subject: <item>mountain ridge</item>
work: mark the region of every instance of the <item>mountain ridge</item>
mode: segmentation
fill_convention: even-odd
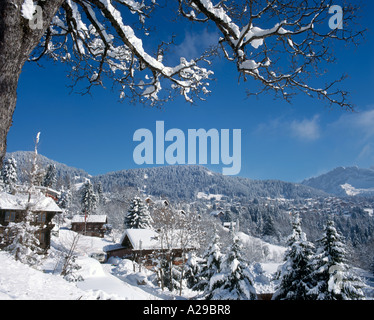
[[[101,182],[103,187],[104,191],[109,192],[115,188],[132,187],[142,190],[149,195],[169,197],[178,200],[189,200],[196,199],[197,194],[202,192],[208,194],[218,194],[229,197],[247,198],[252,199],[258,197],[283,198],[291,199],[296,198],[320,197],[328,196],[325,192],[306,186],[299,184],[277,180],[253,180],[248,178],[236,176],[225,176],[220,173],[214,172],[203,166],[199,165],[185,165],[130,169],[111,172],[102,175],[92,176],[82,169],[77,169],[47,158],[38,154],[38,160],[42,166],[46,166],[50,164],[56,164],[57,176],[62,177],[69,174],[71,177],[90,178],[94,183]],[[7,154],[7,158],[13,156],[22,168],[29,165],[34,153],[29,151],[20,151]]]
[[[368,169],[355,166],[345,167],[340,166],[331,170],[328,172],[318,176],[307,179],[301,182],[301,184],[318,189],[338,196],[367,195],[369,196],[374,195],[374,170],[371,168]]]

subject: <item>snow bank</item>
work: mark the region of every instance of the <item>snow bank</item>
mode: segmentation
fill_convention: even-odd
[[[26,265],[16,261],[5,252],[0,252],[0,299],[15,300],[72,300],[79,299],[86,296],[86,292],[78,289],[74,283],[69,283],[61,277],[56,275],[48,274],[42,272],[29,267]]]
[[[238,235],[244,246],[245,245],[255,241],[258,242],[263,246],[268,248],[269,252],[267,258],[267,260],[273,262],[278,263],[278,264],[283,262],[283,257],[286,250],[286,248],[281,246],[271,244],[264,241],[259,238],[256,238],[246,234],[242,232],[238,232]]]

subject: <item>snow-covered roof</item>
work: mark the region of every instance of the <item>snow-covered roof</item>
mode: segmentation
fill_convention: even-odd
[[[149,250],[162,249],[161,245],[160,236],[156,231],[149,229],[126,229],[120,240],[122,246],[126,236],[129,240],[134,250]],[[173,244],[172,245],[173,249],[180,249],[181,247],[180,242],[179,244],[180,234],[181,230],[177,229],[173,231],[171,236]],[[188,248],[197,247],[197,243],[192,244],[186,247],[190,247]]]
[[[21,193],[14,195],[4,192],[0,192],[0,210],[20,210],[24,211],[29,207],[31,211],[36,212],[42,211],[45,212],[62,212],[62,211],[55,202],[54,200],[49,197],[44,196],[42,193],[38,192],[31,195],[30,202],[29,199],[29,193]]]
[[[141,250],[141,249],[145,250],[160,249],[161,247],[158,236],[157,232],[153,230],[149,229],[126,229],[122,237],[120,242],[122,244],[126,236],[127,236],[134,250]]]
[[[39,190],[44,193],[48,193],[56,196],[60,196],[61,193],[60,192],[49,187],[39,186],[35,186],[36,189]]]
[[[223,222],[223,226],[229,228],[232,226],[233,227],[237,226],[236,225],[236,222]]]
[[[213,211],[209,214],[211,215],[214,216],[217,216],[221,214],[225,214],[224,213],[222,210],[216,210],[218,211]]]
[[[107,223],[107,216],[105,215],[87,215],[86,220],[84,215],[74,215],[72,219],[72,223],[85,223],[85,221],[89,223]]]

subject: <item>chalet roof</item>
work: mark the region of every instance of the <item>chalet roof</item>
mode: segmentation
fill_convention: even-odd
[[[230,226],[235,227],[237,223],[235,222],[223,222],[223,226],[227,228],[228,228],[232,227]]]
[[[134,250],[149,250],[162,249],[160,238],[160,236],[155,230],[147,229],[126,229],[123,234],[121,238],[120,243],[123,247],[126,236],[128,238]],[[179,242],[179,233],[182,231],[177,229],[172,232],[171,239],[168,240],[172,242],[173,249],[180,249],[181,245]],[[197,247],[197,243],[187,247]]]
[[[74,215],[72,219],[72,223],[86,223],[84,222],[91,223],[107,223],[107,216],[105,215],[95,215],[91,214],[93,215],[87,215],[86,220],[84,215]]]
[[[49,197],[44,196],[42,193],[38,192],[32,194],[29,201],[29,193],[19,193],[15,195],[3,192],[0,192],[0,210],[14,210],[25,211],[29,207],[31,211],[36,212],[42,211],[45,212],[54,212],[58,213],[62,212],[62,211],[55,202],[54,200]]]
[[[210,214],[210,215],[215,216],[220,216],[218,215],[223,214],[225,213],[221,210],[215,210],[217,211],[212,211]]]
[[[62,193],[58,191],[49,187],[39,186],[35,186],[36,189],[39,190],[45,194],[45,193],[50,194],[56,196],[60,196],[61,194]]]
[[[158,239],[158,235],[156,231],[149,229],[126,229],[124,233],[121,238],[120,243],[122,244],[126,237],[126,235],[129,240],[134,250],[141,250],[141,249],[145,250],[160,249],[161,245]]]

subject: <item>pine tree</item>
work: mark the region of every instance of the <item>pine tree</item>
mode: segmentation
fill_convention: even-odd
[[[124,224],[126,229],[148,229],[152,228],[152,219],[150,213],[146,204],[138,196],[132,199],[129,209],[125,218]]]
[[[37,148],[39,141],[40,133],[38,133],[36,138],[35,149],[33,164],[30,174],[30,185],[28,189],[28,200],[26,204],[25,213],[20,222],[16,223],[12,222],[7,225],[5,232],[7,238],[5,250],[11,253],[16,260],[20,261],[29,265],[37,268],[44,257],[46,251],[40,247],[40,242],[36,235],[41,231],[39,226],[35,225],[36,218],[36,213],[33,212],[32,208],[34,204],[39,202],[38,198],[41,194],[34,189],[34,177],[37,172]],[[12,157],[8,163],[6,174],[2,175],[7,178],[5,180],[11,183],[16,183],[16,163]],[[32,201],[33,197],[36,200]]]
[[[56,165],[54,164],[50,164],[47,168],[47,169],[46,173],[44,177],[43,184],[44,187],[53,188],[56,183],[57,179],[57,174]]]
[[[374,275],[374,257],[373,255],[372,261],[370,266],[370,270],[373,275]]]
[[[199,277],[200,271],[200,265],[202,265],[198,262],[203,260],[202,259],[198,257],[194,251],[188,253],[188,258],[184,267],[184,279],[186,280],[186,284],[188,288],[193,289],[200,281],[200,275]]]
[[[2,180],[4,184],[5,191],[11,192],[18,180],[17,173],[17,163],[15,159],[13,158],[9,158],[4,162],[3,167],[1,173]]]
[[[207,249],[204,253],[203,258],[199,262],[199,267],[200,271],[197,277],[201,280],[193,287],[193,290],[198,291],[204,291],[203,296],[207,296],[209,291],[209,284],[210,280],[220,269],[223,257],[221,253],[220,243],[220,239],[217,233],[215,233],[211,242]]]
[[[228,207],[225,211],[224,216],[224,222],[232,222],[233,218],[232,217],[232,213],[230,209]]]
[[[40,264],[42,259],[44,258],[45,250],[40,247],[40,243],[36,235],[40,231],[40,227],[35,225],[36,216],[37,215],[30,210],[30,201],[27,205],[26,213],[22,221],[15,223],[9,223],[6,228],[7,240],[7,245],[5,248],[16,260],[34,267],[38,268]]]
[[[209,285],[209,292],[205,299],[209,300],[256,300],[257,298],[256,292],[253,286],[252,277],[247,265],[241,257],[241,247],[239,237],[234,237],[233,242],[226,255],[221,265],[219,272],[214,275],[210,280]]]
[[[262,235],[265,236],[276,236],[276,229],[274,225],[274,221],[271,215],[269,214],[268,213],[265,217],[263,226],[262,231]]]
[[[157,273],[159,284],[162,289],[167,288],[171,292],[174,290],[181,290],[181,281],[180,283],[181,271],[178,266],[173,265],[173,261],[167,258],[165,254],[161,254],[156,258],[157,264],[155,267]]]
[[[96,184],[96,192],[98,196],[98,203],[99,205],[103,205],[104,203],[104,198],[102,184],[100,181]]]
[[[85,214],[89,215],[93,213],[96,209],[98,200],[97,201],[97,196],[94,191],[92,183],[88,180],[83,186],[81,192],[81,201],[82,213]]]
[[[280,282],[273,297],[274,300],[308,300],[312,299],[309,293],[310,289],[313,285],[311,276],[312,272],[313,245],[308,241],[307,241],[305,233],[301,230],[301,220],[298,214],[296,214],[293,220],[293,232],[288,241],[288,248],[285,254],[285,262],[280,268],[277,273],[277,276]]]
[[[68,209],[70,206],[72,200],[72,196],[71,191],[70,189],[65,190],[64,188],[60,191],[60,195],[57,202],[58,206],[62,209]]]
[[[310,292],[316,300],[355,300],[362,299],[364,296],[361,289],[363,285],[359,277],[353,275],[347,263],[346,255],[347,255],[346,249],[342,236],[338,233],[332,220],[329,220],[324,230],[324,236],[319,241],[320,245],[315,256],[315,270],[312,276],[315,281],[315,285]]]

